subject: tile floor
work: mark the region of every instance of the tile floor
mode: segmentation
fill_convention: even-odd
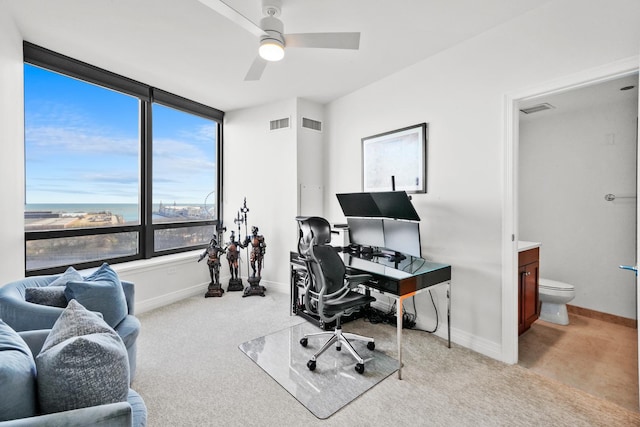
[[[536,321],[529,330],[519,337],[519,364],[536,372],[615,403],[634,411],[639,411],[638,380],[638,337],[636,329],[570,313],[570,325],[562,326],[540,320]]]

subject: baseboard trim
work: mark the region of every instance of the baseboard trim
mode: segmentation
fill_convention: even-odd
[[[632,328],[637,329],[637,320],[598,311],[581,307],[571,305],[567,303],[567,311],[570,313],[607,322],[624,326]]]
[[[141,301],[136,302],[135,313],[139,314],[158,308],[177,302],[183,299],[202,294],[203,296],[207,289],[208,283],[197,285],[167,294],[161,295],[157,297]]]

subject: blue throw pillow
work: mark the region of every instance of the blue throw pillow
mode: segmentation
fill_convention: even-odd
[[[10,420],[29,417],[37,415],[36,380],[36,366],[31,352],[28,346],[17,332],[0,320],[0,421]]]
[[[65,286],[68,282],[73,280],[76,281],[80,281],[84,279],[83,277],[74,267],[70,266],[63,274],[48,285],[53,287],[58,286]],[[66,308],[66,303],[65,306]]]
[[[65,296],[68,301],[75,299],[88,310],[102,313],[104,319],[109,326],[115,327],[127,316],[128,312],[126,298],[121,283],[117,274],[106,262],[96,271],[81,281],[72,281],[68,282],[65,290]]]
[[[38,377],[37,384],[40,409],[45,413],[58,412],[110,403],[126,401],[129,390],[129,367],[127,351],[121,339],[116,332],[103,321],[98,315],[87,310],[76,301],[72,300],[53,326],[36,359]]]

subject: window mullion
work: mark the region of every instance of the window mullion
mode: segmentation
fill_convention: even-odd
[[[140,192],[141,202],[141,220],[143,225],[140,238],[141,248],[141,254],[143,258],[148,259],[152,257],[154,253],[154,239],[152,223],[153,207],[152,196],[152,151],[152,113],[151,102],[141,101],[141,188]]]

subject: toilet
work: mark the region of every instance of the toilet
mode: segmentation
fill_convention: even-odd
[[[553,280],[543,278],[539,278],[539,299],[541,303],[541,310],[539,319],[561,325],[568,325],[569,321],[566,304],[575,298],[575,290],[573,285]]]

